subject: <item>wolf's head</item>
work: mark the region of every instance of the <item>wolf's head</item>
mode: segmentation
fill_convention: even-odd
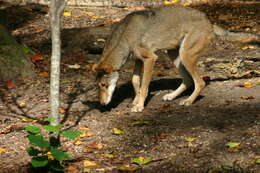
[[[98,84],[99,90],[99,100],[101,104],[106,105],[111,101],[119,76],[119,74],[117,71],[113,71],[113,70],[109,65],[105,65],[103,64],[101,65],[94,65],[94,69],[92,70],[96,71],[97,74],[96,79]]]

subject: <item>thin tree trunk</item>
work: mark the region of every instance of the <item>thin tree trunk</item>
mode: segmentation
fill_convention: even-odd
[[[51,16],[51,30],[52,46],[51,67],[50,92],[51,112],[51,117],[55,120],[50,124],[55,125],[59,124],[59,104],[60,106],[59,99],[60,78],[60,67],[61,47],[60,33],[61,19],[61,15],[64,9],[65,4],[65,0],[51,0],[50,8]]]

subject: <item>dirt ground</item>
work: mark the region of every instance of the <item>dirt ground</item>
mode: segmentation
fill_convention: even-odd
[[[171,61],[162,52],[156,65],[153,80],[150,86],[150,93],[144,111],[140,113],[131,113],[130,108],[134,93],[130,82],[133,65],[131,59],[120,73],[121,77],[111,104],[106,107],[100,106],[97,100],[97,88],[95,84],[95,76],[90,70],[89,66],[98,60],[100,54],[92,54],[84,50],[74,53],[65,51],[68,47],[64,47],[62,56],[61,79],[61,118],[64,129],[76,129],[93,135],[73,140],[66,140],[62,138],[62,148],[73,156],[75,160],[65,163],[66,170],[70,173],[88,172],[95,173],[139,172],[148,173],[247,173],[260,173],[260,165],[255,162],[260,156],[260,77],[255,75],[240,79],[232,79],[220,80],[212,78],[210,72],[204,71],[203,75],[207,78],[208,85],[194,104],[187,107],[179,106],[179,101],[187,97],[193,91],[191,89],[175,100],[168,102],[162,102],[162,96],[170,90],[176,89],[181,81]],[[50,34],[46,7],[34,6],[15,6],[9,6],[8,14],[10,19],[8,25],[16,39],[30,47],[45,59],[35,62],[35,77],[22,79],[16,81],[13,89],[6,89],[4,83],[0,83],[0,150],[0,173],[28,173],[30,158],[25,150],[29,145],[23,128],[30,124],[41,126],[49,112],[49,78],[43,72],[49,74],[50,60]],[[251,3],[236,5],[202,6],[196,7],[206,12],[212,22],[231,30],[241,30],[259,33],[260,3]],[[72,14],[64,17],[64,25],[63,32],[69,30],[76,35],[79,28],[108,24],[121,18],[135,9],[131,8],[125,9],[110,8],[102,9],[69,8],[65,10]],[[209,57],[240,58],[245,56],[254,58],[255,62],[259,61],[260,49],[259,45],[244,51],[243,46],[230,44],[216,39],[206,56],[202,60]],[[131,159],[141,157],[153,157],[153,162],[139,166],[133,163]],[[225,145],[229,142],[235,142],[241,144],[237,147],[229,148]],[[114,128],[122,130],[124,134],[116,135],[112,132]],[[95,162],[96,166],[86,166],[86,160]],[[79,64],[79,68],[74,68],[69,65]],[[38,122],[29,122],[36,119]]]

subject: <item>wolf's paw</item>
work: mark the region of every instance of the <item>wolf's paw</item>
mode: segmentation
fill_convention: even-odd
[[[180,101],[179,105],[189,106],[190,105],[194,102],[193,101],[189,99],[185,99],[185,100]]]
[[[133,101],[132,104],[133,106],[137,105],[139,99],[140,98],[136,96]]]
[[[136,105],[134,105],[131,110],[131,112],[142,112],[144,108],[144,106]]]
[[[164,95],[162,99],[164,100],[162,101],[170,101],[174,99],[176,97],[175,94],[171,93]]]

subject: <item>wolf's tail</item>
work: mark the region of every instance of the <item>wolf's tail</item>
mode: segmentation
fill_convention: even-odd
[[[256,34],[249,33],[243,32],[232,32],[224,29],[216,25],[213,25],[213,29],[215,34],[221,38],[221,39],[233,42],[248,43],[260,43],[260,35]]]

